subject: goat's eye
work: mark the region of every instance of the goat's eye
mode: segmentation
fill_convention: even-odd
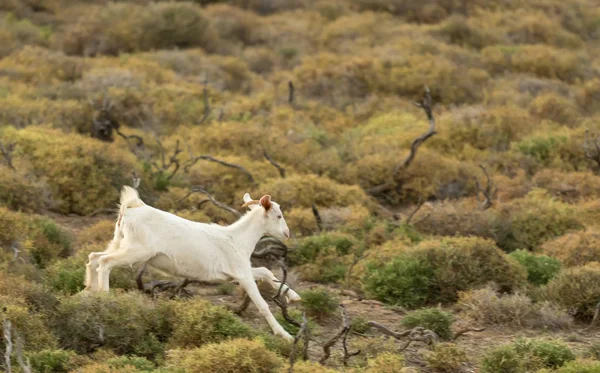
[[[282,219],[282,215],[278,215],[277,217],[278,219]]]

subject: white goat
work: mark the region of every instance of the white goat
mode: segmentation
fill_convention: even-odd
[[[235,281],[240,284],[265,318],[275,334],[289,339],[293,339],[276,320],[270,311],[268,305],[259,292],[255,280],[266,280],[273,288],[278,289],[281,283],[268,268],[252,268],[250,258],[257,242],[265,234],[281,239],[289,239],[290,233],[278,204],[272,201],[269,195],[263,196],[260,201],[252,200],[247,192],[244,196],[244,207],[249,207],[250,211],[230,226],[224,226],[194,222],[146,205],[140,198],[136,190],[126,185],[121,192],[120,207],[113,239],[105,252],[94,252],[89,255],[85,283],[87,291],[109,290],[109,275],[112,268],[140,263],[145,263],[160,270],[180,277],[203,281]],[[283,291],[287,291],[286,298],[292,302],[301,300],[298,294],[284,284]]]

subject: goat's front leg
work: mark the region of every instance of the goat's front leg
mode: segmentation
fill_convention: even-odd
[[[252,273],[254,278],[259,281],[266,281],[277,291],[281,286],[281,281],[276,278],[272,272],[268,269],[264,267],[260,267],[256,268],[252,268]],[[286,284],[283,284],[282,289],[282,294],[285,294],[286,302],[291,303],[301,301],[301,297],[293,290]]]
[[[281,336],[289,341],[293,341],[293,337],[279,324],[271,312],[267,303],[262,297],[257,286],[254,278],[246,278],[237,280],[244,289],[259,311],[266,319],[274,334]]]
[[[108,254],[117,250],[119,245],[118,241],[113,239],[110,243],[106,250],[102,252],[94,252],[90,253],[88,257],[89,261],[86,265],[85,290],[98,291],[98,280],[97,276],[98,260],[101,256]]]

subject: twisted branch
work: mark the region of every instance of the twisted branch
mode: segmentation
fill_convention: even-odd
[[[215,204],[214,205],[231,213],[237,217],[241,217],[242,215],[240,212],[229,206],[215,199],[209,192],[202,188],[198,187],[193,187],[189,193],[177,201],[180,203],[186,199],[194,193],[201,193],[207,196],[211,203]]]

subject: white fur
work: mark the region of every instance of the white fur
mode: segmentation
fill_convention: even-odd
[[[258,240],[265,234],[281,239],[288,239],[289,230],[277,203],[271,201],[271,207],[268,211],[261,205],[249,205],[250,211],[233,224],[225,227],[219,225],[194,222],[146,205],[140,198],[136,190],[125,186],[121,194],[120,209],[113,238],[106,251],[90,253],[86,276],[86,289],[94,291],[109,289],[109,275],[112,268],[144,263],[163,271],[184,278],[203,281],[236,281],[241,285],[262,314],[266,318],[274,333],[288,339],[292,338],[273,317],[267,304],[258,291],[255,280],[264,280],[277,289],[280,285],[279,281],[267,268],[251,268],[250,257]],[[300,301],[298,294],[284,285],[289,301]],[[245,202],[252,201],[247,192],[243,198]]]

